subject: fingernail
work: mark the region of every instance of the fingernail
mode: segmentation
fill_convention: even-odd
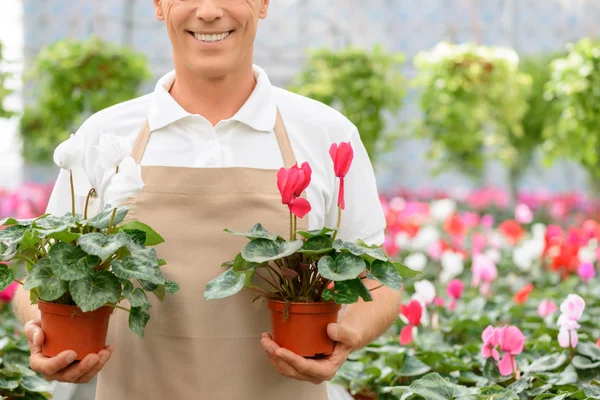
[[[72,363],[77,357],[76,353],[72,352],[67,355],[66,360],[68,363]]]

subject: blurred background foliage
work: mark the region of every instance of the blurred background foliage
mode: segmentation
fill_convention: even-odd
[[[4,99],[13,92],[10,89],[6,87],[6,80],[9,74],[0,70],[0,118],[9,118],[14,114],[4,108]],[[4,62],[3,53],[3,46],[1,41],[0,43],[0,63]]]
[[[44,164],[52,162],[52,155],[56,145],[69,137],[88,116],[107,107],[136,97],[142,84],[151,77],[148,61],[144,56],[129,49],[94,37],[84,40],[61,40],[45,48],[37,55],[30,70],[26,73],[26,78],[31,84],[33,102],[26,107],[21,118],[19,131],[23,142],[22,155],[25,161]]]

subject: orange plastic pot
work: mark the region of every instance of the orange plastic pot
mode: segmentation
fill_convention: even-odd
[[[41,322],[45,337],[42,349],[43,354],[48,357],[53,357],[66,350],[74,350],[77,354],[77,360],[81,360],[90,353],[97,353],[105,347],[109,321],[114,308],[106,306],[92,312],[84,312],[77,306],[50,303],[39,300],[38,307],[41,313]]]
[[[279,346],[287,349],[301,356],[309,358],[327,356],[333,352],[336,343],[328,337],[327,330],[328,324],[337,322],[340,305],[332,302],[312,303],[290,303],[288,319],[284,319],[285,302],[268,299],[268,307],[271,312],[272,335],[274,340]]]

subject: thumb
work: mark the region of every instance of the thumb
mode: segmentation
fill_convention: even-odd
[[[24,333],[28,340],[33,344],[40,347],[43,343],[45,338],[44,333],[41,327],[41,322],[38,318],[27,322],[24,327]]]
[[[332,323],[328,325],[327,330],[328,336],[333,340],[341,343],[350,347],[354,349],[359,347],[361,343],[361,336],[359,332],[355,329],[351,327],[337,323]]]

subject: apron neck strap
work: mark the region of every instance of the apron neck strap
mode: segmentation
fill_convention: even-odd
[[[286,128],[278,108],[277,107],[275,127],[274,130],[285,167],[289,168],[297,163],[289,138]],[[140,164],[149,140],[151,131],[150,130],[148,120],[146,120],[142,126],[134,144],[131,155],[135,160],[138,165]]]

